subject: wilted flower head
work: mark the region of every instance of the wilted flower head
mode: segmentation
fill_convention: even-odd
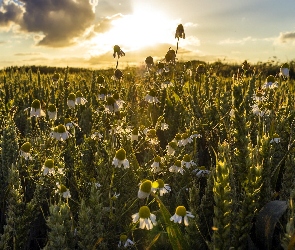
[[[75,93],[70,93],[68,96],[67,100],[67,104],[69,108],[75,108],[76,102],[76,97]]]
[[[113,57],[115,58],[117,55],[118,57],[119,58],[123,56],[125,56],[125,54],[118,45],[115,45],[113,49],[114,49]]]
[[[170,48],[169,49],[165,56],[166,63],[173,63],[174,65],[176,58],[176,54],[174,50]]]
[[[205,74],[206,72],[206,68],[204,64],[200,64],[197,66],[196,73],[199,74]]]
[[[119,111],[119,107],[115,99],[113,98],[115,97],[109,96],[106,99],[105,110],[108,112],[115,112]]]
[[[192,212],[187,211],[185,207],[183,206],[178,206],[176,209],[175,214],[169,219],[175,223],[182,223],[182,217],[185,225],[186,226],[190,225],[189,224],[188,221],[188,217],[193,218],[195,217],[190,213]]]
[[[182,140],[178,141],[178,146],[184,146],[188,144],[189,143],[193,142],[192,138],[191,138],[187,132],[183,133],[181,135],[181,139]]]
[[[153,58],[154,57],[148,56],[145,60],[145,61],[147,68],[148,69],[149,69],[154,65]]]
[[[112,165],[114,165],[116,167],[121,167],[123,164],[124,169],[129,168],[129,162],[126,158],[126,151],[122,148],[118,150],[117,150],[114,159],[113,157]]]
[[[76,96],[75,103],[79,105],[85,105],[87,101],[83,96],[81,91],[77,91],[76,94]]]
[[[185,37],[184,28],[182,24],[179,24],[177,27],[175,35],[175,38],[179,38],[177,39],[181,38],[185,39]]]
[[[281,66],[280,71],[280,76],[287,77],[289,77],[289,64],[287,63],[285,63]]]
[[[154,129],[148,129],[146,132],[146,136],[148,141],[152,144],[158,144],[158,138],[156,132],[156,130]]]
[[[122,79],[123,75],[123,72],[121,70],[117,69],[116,69],[113,76],[112,77],[113,80],[117,80],[117,81]]]
[[[31,159],[32,159],[30,152],[31,148],[31,144],[30,142],[27,142],[23,143],[20,149],[20,156],[26,159],[26,160]]]
[[[138,193],[138,197],[139,199],[143,199],[147,198],[150,194],[152,190],[152,182],[149,180],[144,180],[140,185]]]
[[[55,105],[54,104],[50,104],[48,107],[48,110],[47,111],[49,119],[54,120],[58,119],[57,118],[57,109]]]
[[[163,196],[163,194],[169,193],[171,190],[170,186],[167,183],[166,185],[162,179],[159,179],[157,180],[152,183],[152,191],[155,192],[159,191],[159,195],[162,196]]]
[[[146,206],[142,206],[141,208],[140,206],[139,212],[133,215],[132,214],[133,223],[136,223],[139,219],[140,225],[139,227],[142,229],[146,229],[149,230],[153,228],[153,226],[157,224],[156,221],[156,216],[150,212],[150,209]]]
[[[198,167],[200,168],[195,170],[192,172],[196,173],[196,176],[199,177],[203,177],[211,172],[204,167],[206,166],[200,166],[202,167]]]
[[[36,99],[32,102],[30,110],[30,117],[34,117],[32,116],[38,117],[45,116],[45,112],[41,109],[41,102],[37,99]]]
[[[53,76],[52,75],[52,80],[55,85],[59,80],[60,76],[60,74],[55,72]]]
[[[242,69],[245,70],[245,71],[250,69],[250,65],[247,61],[246,59],[242,64]]]

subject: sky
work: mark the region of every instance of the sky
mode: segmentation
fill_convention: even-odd
[[[200,60],[209,63],[216,61],[235,63],[240,63],[246,60],[251,63],[264,62],[273,60],[279,63],[288,62],[295,59],[295,0],[246,0],[242,1],[232,0],[184,0],[180,1],[168,0],[21,0],[0,0],[0,67],[38,65],[60,67],[83,67],[95,69],[110,68],[115,67],[117,59],[113,57],[113,46],[118,45],[125,52],[125,56],[119,59],[119,66],[143,65],[146,57],[151,56],[157,61],[162,60],[169,48],[176,50],[177,42],[175,32],[178,24],[183,24],[185,33],[185,39],[179,38],[177,57],[179,61]]]

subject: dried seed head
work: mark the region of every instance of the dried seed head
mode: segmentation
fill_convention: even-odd
[[[103,76],[99,75],[97,78],[97,83],[102,84],[106,81],[105,80]]]

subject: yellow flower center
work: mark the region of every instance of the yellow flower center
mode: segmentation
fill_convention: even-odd
[[[138,135],[138,128],[134,128],[132,131],[133,136],[134,135]]]
[[[190,162],[191,159],[189,155],[187,153],[185,156],[184,154],[183,161],[186,162]]]
[[[146,206],[142,206],[139,210],[139,217],[142,218],[149,218],[150,216],[150,209]]]
[[[170,143],[168,144],[171,148],[176,149],[177,147],[177,143],[174,141],[170,141],[172,142],[168,142]]]
[[[186,216],[186,208],[183,206],[178,206],[176,209],[176,214],[183,217],[184,216]]]
[[[121,234],[120,237],[120,241],[122,242],[126,242],[127,238],[128,238],[127,235],[123,234]]]
[[[64,120],[64,124],[67,124],[71,122],[71,119],[69,118],[65,118]]]
[[[162,179],[158,179],[156,182],[158,183],[158,188],[164,188],[164,181]]]
[[[183,133],[181,136],[182,139],[186,139],[190,136],[186,133]]]
[[[56,112],[56,106],[54,104],[50,104],[48,107],[48,111],[52,112]]]
[[[156,130],[155,129],[151,129],[147,132],[147,136],[150,138],[155,138],[156,136]]]
[[[107,105],[114,105],[116,101],[115,100],[114,98],[109,96],[108,98],[107,96],[107,100],[105,101],[107,101]]]
[[[178,134],[175,135],[175,138],[177,141],[181,140],[182,136],[179,132]]]
[[[180,160],[176,160],[175,162],[175,166],[180,167],[181,167],[181,161]]]
[[[45,166],[45,167],[49,168],[53,168],[54,166],[54,161],[51,159],[47,159],[44,164]]]
[[[37,99],[36,99],[32,102],[31,107],[35,109],[40,109],[41,108],[41,104],[39,100]]]
[[[146,193],[150,193],[151,191],[152,186],[152,182],[150,180],[146,180],[142,182],[140,186],[140,190]]]
[[[119,94],[118,93],[114,93],[113,96],[114,99],[117,100],[119,99]]]
[[[67,189],[65,185],[61,184],[60,187],[60,192],[63,193],[67,191]]]
[[[63,124],[59,124],[61,125],[58,125],[57,130],[58,133],[62,133],[66,132],[66,129],[64,125]]]
[[[80,92],[82,91],[77,91],[76,93],[76,97],[83,97],[82,93]]]
[[[102,94],[106,95],[107,93],[107,89],[103,87],[101,87],[99,93]]]
[[[76,97],[77,96],[73,93],[70,93],[68,97],[68,101],[69,100],[75,101]]]
[[[275,81],[275,79],[273,75],[269,75],[266,80],[268,82],[274,83]]]
[[[123,161],[126,157],[126,151],[122,148],[117,151],[116,152],[115,156],[118,160]]]
[[[161,162],[161,157],[160,156],[156,156],[154,159],[154,162],[159,162],[157,163]]]
[[[26,142],[21,146],[21,150],[24,152],[29,153],[31,148],[31,143],[30,142]]]

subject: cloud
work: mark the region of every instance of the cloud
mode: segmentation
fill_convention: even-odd
[[[26,11],[23,15],[23,19],[22,28],[27,31],[32,32],[41,32],[46,36],[38,42],[38,45],[53,47],[64,47],[73,44],[72,39],[84,33],[84,30],[91,25],[94,19],[94,13],[92,12],[91,5],[83,0],[62,0],[57,1],[47,0],[39,1],[41,0],[22,0],[25,4],[24,6]]]
[[[11,27],[9,26],[13,23],[18,23],[21,19],[23,11],[22,11],[21,7],[16,4],[13,2],[9,4],[3,2],[1,7],[0,10],[0,26],[3,27]]]
[[[249,36],[241,39],[234,39],[228,38],[219,42],[219,44],[223,45],[227,45],[238,44],[242,45],[249,41],[257,41],[257,39],[255,38],[253,38]]]
[[[295,32],[284,32],[286,33],[281,32],[278,38],[278,41],[281,43],[286,43],[290,41],[295,41]]]
[[[31,56],[40,55],[40,53],[36,53],[32,52],[33,53],[15,53],[14,56]]]
[[[116,14],[112,16],[104,18],[97,24],[95,25],[94,30],[97,33],[102,33],[106,32],[110,29],[112,25],[112,21],[115,20],[116,20],[120,19],[124,17],[121,13],[117,13],[119,14]]]
[[[3,2],[0,11],[0,26],[7,26],[13,23],[20,25],[22,31],[31,32],[39,34],[42,39],[37,41],[37,45],[52,47],[63,47],[71,45],[74,43],[73,39],[82,35],[87,28],[91,26],[95,18],[95,16],[88,1],[82,0],[60,0],[56,1],[48,0],[21,0],[19,5],[12,1],[7,1]]]

